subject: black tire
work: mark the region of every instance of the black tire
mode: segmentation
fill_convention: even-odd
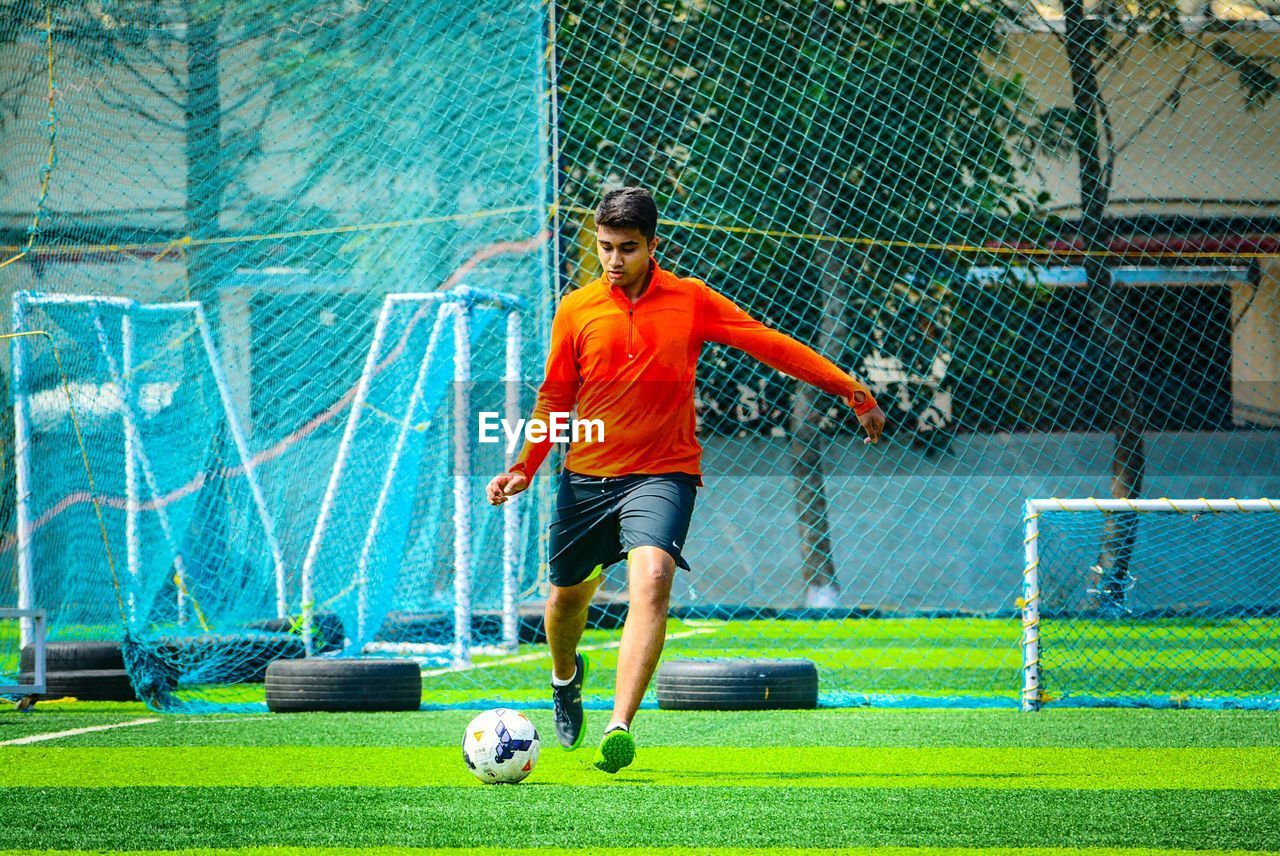
[[[138,701],[127,672],[122,669],[103,670],[52,671],[46,672],[46,692],[38,697],[42,699],[53,699],[73,697],[82,701]],[[35,676],[30,672],[21,672],[20,683],[31,683]]]
[[[658,672],[657,691],[659,708],[671,710],[732,710],[809,709],[817,707],[818,679],[816,666],[808,660],[782,660],[745,659],[741,660],[674,660],[663,663]]]
[[[311,658],[303,660],[279,660],[270,664],[266,672],[266,698],[268,707],[272,712],[413,711],[420,707],[422,691],[421,671],[416,663],[391,660],[336,660]]]
[[[172,684],[177,685],[185,674],[188,681],[208,684],[259,683],[263,681],[269,664],[280,659],[300,659],[305,657],[305,647],[300,637],[283,634],[246,634],[240,635],[207,634],[187,637],[170,637],[157,640],[153,649],[156,657],[172,675]]]
[[[46,672],[121,670],[125,669],[120,642],[113,641],[66,641],[62,642],[47,642],[45,646]],[[34,671],[34,646],[29,644],[23,647],[20,653],[20,669],[25,672]]]
[[[339,616],[333,613],[319,612],[313,614],[313,632],[316,645],[315,653],[323,653],[342,649],[345,642],[345,630]],[[300,631],[294,632],[295,625],[299,622],[297,618],[272,618],[252,622],[245,626],[247,630],[276,634],[291,634],[300,636]]]
[[[426,643],[447,644],[454,639],[454,617],[452,613],[438,612],[419,613],[403,611],[393,611],[386,614],[383,623],[375,637],[375,641],[399,644],[404,643]]]

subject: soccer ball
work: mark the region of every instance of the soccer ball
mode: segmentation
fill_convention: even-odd
[[[531,773],[539,758],[540,740],[535,725],[521,712],[498,707],[481,713],[470,722],[464,734],[462,747],[464,760],[469,770],[482,781],[489,784],[520,782]]]

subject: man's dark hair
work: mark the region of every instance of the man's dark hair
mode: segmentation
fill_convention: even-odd
[[[652,240],[656,234],[658,212],[654,198],[648,190],[638,187],[627,187],[611,191],[604,196],[595,214],[596,227],[604,226],[623,229],[632,228],[637,229],[648,240]]]

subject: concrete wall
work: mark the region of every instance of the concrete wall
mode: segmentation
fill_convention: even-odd
[[[1280,258],[1271,257],[1258,260],[1256,282],[1233,285],[1232,294],[1232,316],[1234,321],[1232,343],[1233,420],[1238,424],[1244,423],[1274,427],[1280,426],[1280,397],[1276,394],[1280,387],[1280,269]]]
[[[1102,78],[1102,88],[1113,122],[1115,138],[1124,148],[1116,160],[1111,209],[1114,214],[1256,214],[1255,206],[1263,202],[1273,203],[1267,210],[1274,213],[1277,196],[1276,176],[1280,173],[1280,149],[1274,136],[1280,128],[1280,99],[1273,98],[1265,108],[1248,110],[1235,73],[1191,44],[1160,49],[1144,38],[1136,42],[1123,65],[1113,66]],[[1007,75],[1020,74],[1036,109],[1071,106],[1070,81],[1059,33],[1031,32],[1012,34],[993,68]],[[1070,217],[1080,202],[1074,155],[1059,157],[1038,156],[1030,184],[1051,192],[1051,205]],[[1242,53],[1275,57],[1278,36],[1274,32],[1197,34],[1199,42],[1222,39]],[[1184,69],[1187,73],[1177,110],[1162,109]],[[1221,200],[1208,203],[1179,202],[1175,199]],[[1153,197],[1171,201],[1152,202]]]
[[[826,457],[827,487],[834,555],[846,606],[991,611],[1012,609],[1020,590],[1023,562],[1022,502],[1029,497],[1108,496],[1112,439],[1102,433],[959,437],[951,452],[931,460],[896,443],[870,449],[855,438],[841,438]],[[798,525],[782,439],[705,439],[705,486],[699,493],[686,553],[693,570],[678,574],[675,602],[800,606],[803,600]],[[1149,434],[1147,497],[1280,497],[1280,433],[1259,431]],[[1230,558],[1246,553],[1257,560],[1265,545],[1223,541],[1216,556],[1248,597],[1280,602],[1280,575],[1273,565],[1246,565]],[[1189,567],[1181,580],[1167,583],[1165,598],[1193,597],[1197,582]],[[1276,548],[1280,548],[1279,514],[1270,530]],[[616,582],[621,565],[611,570]]]

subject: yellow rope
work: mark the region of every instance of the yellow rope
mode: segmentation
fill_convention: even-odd
[[[48,339],[57,368],[61,384],[68,401],[69,411],[84,469],[88,480],[90,501],[94,509],[117,602],[122,621],[127,621],[119,580],[91,467],[81,428],[74,406],[74,402],[60,354],[51,334],[44,330],[34,330],[0,334],[0,340],[5,340],[42,335]]]
[[[124,605],[119,578],[110,545],[104,518],[79,420],[75,411],[73,398],[59,351],[51,334],[43,329],[0,334],[0,341],[29,337],[40,336],[47,338],[58,370],[60,381],[67,399],[70,417],[89,487],[89,498],[94,509],[119,611],[123,620],[127,625],[127,615]],[[175,573],[175,583],[190,600],[201,626],[207,633],[211,628],[205,618],[196,598],[187,588],[179,575]]]
[[[787,240],[834,243],[870,247],[884,247],[996,256],[1060,257],[1065,256],[1102,257],[1126,259],[1237,260],[1274,258],[1280,253],[1259,251],[1194,251],[1053,249],[1049,248],[990,246],[961,243],[912,241],[780,230],[664,218],[658,221],[663,226]],[[0,264],[0,268],[29,254],[71,253],[153,253],[152,261],[163,259],[176,249],[223,244],[235,244],[416,227],[441,223],[483,219],[535,211],[535,205],[519,205],[464,213],[282,232],[244,234],[198,239],[187,235],[164,242],[149,242],[36,247],[0,246],[0,250],[18,253]],[[552,217],[558,211],[589,215],[594,212],[584,207],[552,205]]]
[[[211,628],[204,615],[195,597],[188,589],[183,578],[182,574],[175,571],[173,578],[176,587],[181,591],[183,595],[189,598],[198,621],[205,632],[209,632]]]
[[[28,251],[34,253],[122,253],[155,252],[154,260],[162,258],[175,248],[183,248],[224,244],[245,243],[404,228],[458,221],[486,219],[517,213],[529,213],[537,208],[533,205],[521,205],[470,212],[381,222],[281,232],[236,235],[196,239],[188,235],[165,242],[142,242],[138,243],[75,245],[51,247],[29,247]],[[17,250],[19,247],[0,247],[4,250]]]
[[[1273,252],[1237,252],[1205,251],[1187,252],[1134,250],[1128,251],[995,247],[958,243],[905,241],[857,236],[830,235],[822,233],[784,231],[732,225],[664,219],[658,219],[661,225],[698,230],[793,240],[836,243],[866,246],[875,246],[996,255],[1125,257],[1195,259],[1199,258],[1232,259],[1270,258],[1279,255]],[[578,206],[563,206],[561,210],[587,215],[594,213],[589,209]]]

